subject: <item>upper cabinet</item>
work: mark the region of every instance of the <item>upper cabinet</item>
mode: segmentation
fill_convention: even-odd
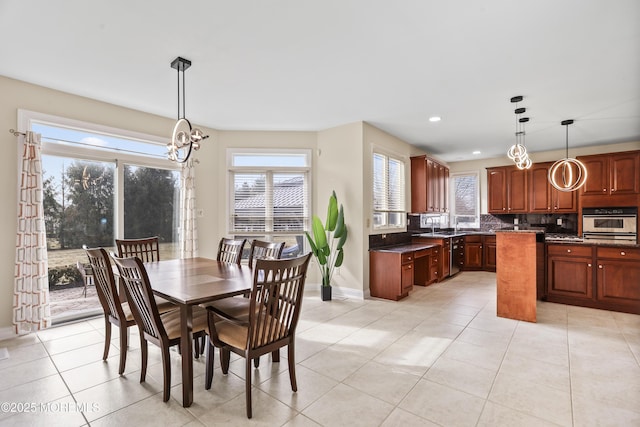
[[[553,163],[548,161],[547,163],[536,163],[529,169],[528,174],[529,212],[536,213],[578,213],[577,200],[577,191],[566,192],[558,190],[549,182],[548,173]]]
[[[448,198],[449,168],[433,159],[423,155],[421,156],[411,157],[411,211],[414,213],[444,213],[448,212]]]
[[[528,182],[527,170],[521,170],[514,166],[506,166],[504,167],[487,168],[488,196],[488,212],[494,214],[503,214],[524,213],[528,212],[528,205],[527,180]]]
[[[639,188],[640,152],[624,152],[622,153],[616,153],[586,156],[577,157],[586,165],[588,175],[587,180],[582,190],[582,196],[597,195],[638,194]]]

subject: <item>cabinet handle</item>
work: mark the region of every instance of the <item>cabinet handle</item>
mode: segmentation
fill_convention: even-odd
[[[624,256],[627,254],[623,251],[622,251],[619,253],[623,256]]]
[[[410,256],[406,258],[410,261],[412,260],[412,257]]]
[[[567,252],[570,253],[572,252],[571,249],[567,249]]]
[[[602,265],[598,265],[599,270],[600,269],[603,269],[603,266]]]
[[[607,191],[606,188],[603,188],[603,192],[606,192]]]
[[[616,190],[613,188],[611,188],[611,192],[615,192]]]
[[[590,263],[587,264],[589,268],[590,267],[593,265]]]
[[[503,211],[507,209],[503,207],[502,209]]]
[[[412,269],[412,265],[410,265],[406,268],[411,269]]]

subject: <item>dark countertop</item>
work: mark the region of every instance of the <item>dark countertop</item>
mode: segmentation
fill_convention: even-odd
[[[422,243],[412,243],[410,244],[405,244],[383,247],[376,248],[370,249],[370,251],[385,252],[401,253],[412,252],[425,249],[441,246],[436,244]]]

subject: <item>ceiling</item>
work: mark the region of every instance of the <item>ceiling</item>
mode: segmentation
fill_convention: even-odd
[[[559,123],[566,118],[576,120],[569,130],[569,148],[640,140],[640,0],[539,0],[535,1],[489,0],[434,1],[430,0],[296,0],[174,1],[115,0],[92,2],[84,0],[0,0],[0,75],[163,116],[177,117],[177,75],[169,63],[179,55],[194,63],[186,72],[186,116],[194,124],[224,130],[319,130],[363,120],[448,162],[502,156],[515,141],[516,117],[510,98],[519,94],[525,98],[518,106],[527,108],[526,144],[530,152],[565,149],[565,130]],[[441,116],[441,122],[430,123],[430,116]]]

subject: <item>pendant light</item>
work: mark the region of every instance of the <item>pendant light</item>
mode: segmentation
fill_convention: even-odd
[[[555,162],[549,170],[548,179],[553,186],[560,191],[567,192],[576,191],[585,184],[587,177],[587,170],[584,164],[580,161],[574,158],[569,158],[568,153],[568,126],[574,123],[574,120],[565,120],[560,123],[566,127],[566,157]]]
[[[185,72],[191,65],[191,61],[180,57],[178,57],[171,62],[171,68],[176,69],[178,77],[178,119],[173,130],[171,141],[167,146],[168,152],[168,159],[178,163],[183,163],[188,160],[193,150],[198,150],[200,147],[200,142],[204,139],[208,138],[208,135],[204,135],[200,129],[192,127],[190,123],[186,118],[185,109]],[[180,83],[180,73],[182,73],[182,91]]]
[[[513,160],[519,169],[528,169],[531,167],[532,163],[528,155],[525,144],[525,135],[524,124],[530,120],[526,117],[519,117],[522,113],[526,112],[526,108],[522,107],[518,108],[517,103],[523,100],[523,96],[516,96],[511,98],[511,102],[516,104],[516,108],[514,111],[516,115],[516,130],[515,134],[516,138],[516,143],[508,150],[507,155],[509,159]]]

